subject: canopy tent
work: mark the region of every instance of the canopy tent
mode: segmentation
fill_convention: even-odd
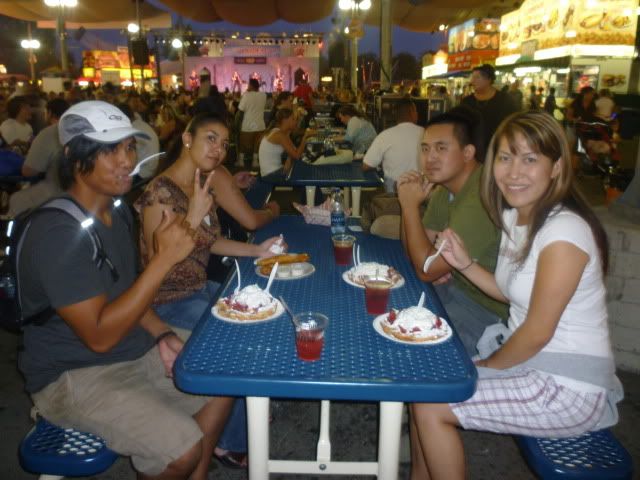
[[[119,28],[126,27],[127,23],[136,20],[136,3],[131,0],[79,0],[77,7],[64,9],[64,16],[68,26],[75,24],[81,25],[87,28]],[[46,23],[56,20],[59,9],[46,6],[43,0],[0,0],[0,14],[14,18],[42,23]],[[171,26],[170,14],[145,2],[140,2],[140,13],[143,23],[153,28],[167,28]]]
[[[280,19],[293,23],[308,23],[320,20],[332,14],[337,3],[337,0],[312,1],[282,0],[157,0],[173,11],[193,20],[204,22],[226,21],[245,26],[257,26],[266,25]],[[485,17],[489,14],[498,16],[513,8],[502,0],[391,0],[392,8],[392,23],[408,30],[420,32],[430,32],[438,29],[439,24],[455,25],[471,18]],[[372,8],[367,12],[365,22],[371,25],[380,25],[380,1],[372,0]]]
[[[225,21],[245,26],[256,26],[267,25],[279,20],[301,24],[314,22],[330,16],[336,6],[337,0],[320,0],[312,1],[288,0],[155,0],[172,11],[192,20],[206,23],[210,22]],[[513,8],[510,3],[499,0],[392,0],[392,23],[405,29],[413,31],[430,32],[436,30],[440,24],[455,25],[467,19],[488,16],[498,16]],[[80,23],[87,28],[99,28],[100,22],[128,22],[135,18],[135,2],[131,0],[80,0],[77,7],[65,10],[65,18],[70,23]],[[56,10],[44,5],[43,0],[0,0],[0,14],[29,21],[53,20],[56,16]],[[156,17],[167,17],[166,13],[147,2],[140,2],[141,15],[145,23]],[[372,7],[366,15],[366,24],[380,25],[380,1],[372,0]]]

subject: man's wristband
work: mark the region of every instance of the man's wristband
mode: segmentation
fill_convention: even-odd
[[[176,332],[172,330],[166,330],[155,338],[155,342],[156,346],[160,341],[170,336],[174,336],[173,335],[177,336]]]

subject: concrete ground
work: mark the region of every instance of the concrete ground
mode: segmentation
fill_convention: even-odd
[[[23,471],[18,464],[17,448],[20,441],[32,426],[29,416],[31,402],[23,390],[23,382],[15,367],[18,337],[0,330],[0,374],[3,380],[0,386],[0,428],[2,441],[0,445],[0,480],[29,480],[37,477]],[[272,458],[285,459],[310,460],[314,459],[318,432],[319,401],[273,401],[272,406],[273,422],[271,426],[270,449]],[[372,461],[376,459],[378,409],[376,404],[333,402],[331,410],[331,434],[333,459],[347,461]],[[521,456],[512,437],[476,432],[463,432],[470,479],[501,479],[526,480],[534,478]],[[623,372],[618,372],[625,389],[625,398],[620,405],[620,423],[613,429],[617,437],[630,452],[636,464],[636,469],[640,468],[640,434],[637,427],[640,423],[640,375]],[[135,480],[135,474],[127,459],[122,458],[106,472],[93,478],[97,480]],[[247,477],[246,472],[225,468],[215,460],[211,462],[210,479],[241,480]],[[406,424],[403,429],[400,471],[399,479],[409,479],[408,432]],[[272,475],[271,479],[286,478],[294,479],[317,478],[351,478],[346,476],[320,476]]]
[[[23,381],[16,369],[16,356],[19,337],[0,330],[0,375],[3,380],[0,384],[0,480],[29,480],[37,477],[23,471],[18,464],[17,449],[20,441],[33,425],[29,417],[30,400],[23,390]],[[308,460],[314,459],[318,432],[319,401],[272,401],[273,422],[271,426],[270,449],[272,458]],[[341,402],[333,402],[331,410],[331,432],[333,459],[349,461],[372,461],[376,458],[378,405]],[[470,479],[534,479],[533,475],[527,467],[511,437],[477,432],[463,432],[469,475]],[[640,423],[640,375],[624,372],[618,372],[625,389],[625,398],[620,405],[620,422],[613,429],[616,436],[629,451],[636,465],[636,478],[640,478],[640,433],[637,427]],[[121,458],[106,472],[93,478],[97,480],[134,480],[136,475],[127,459]],[[209,478],[236,480],[247,478],[246,471],[231,470],[212,460]],[[408,431],[406,425],[403,429],[400,471],[399,479],[409,479]],[[594,204],[602,203],[604,199],[596,180],[586,179],[584,185],[587,195]],[[272,475],[271,479],[350,478],[346,476],[318,476]],[[286,192],[276,192],[276,199],[290,205],[291,194]],[[363,192],[363,205],[367,201],[374,192]]]

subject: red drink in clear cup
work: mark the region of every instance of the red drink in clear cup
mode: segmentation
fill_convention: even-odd
[[[332,236],[332,241],[333,243],[335,260],[337,265],[349,265],[351,261],[352,257],[353,244],[356,240],[354,236],[350,235],[343,234],[340,234]]]
[[[324,333],[329,321],[326,316],[316,312],[304,312],[295,315],[294,319],[296,338],[296,347],[298,358],[305,361],[314,361],[320,359],[324,344]]]
[[[302,331],[296,333],[296,347],[298,356],[301,360],[310,361],[318,360],[320,358],[324,343],[324,332],[306,332]]]
[[[389,295],[392,284],[389,280],[382,278],[370,278],[365,281],[365,300],[367,312],[370,314],[386,314]]]

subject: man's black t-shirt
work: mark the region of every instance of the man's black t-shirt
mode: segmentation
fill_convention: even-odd
[[[513,102],[510,96],[506,93],[498,90],[493,97],[487,100],[478,100],[473,94],[463,98],[461,104],[478,110],[482,116],[486,138],[486,145],[487,147],[493,135],[502,121],[511,114],[519,110]],[[482,161],[485,159],[478,159]]]
[[[96,219],[94,225],[107,255],[119,272],[119,278],[115,283],[109,269],[105,264],[100,270],[92,259],[93,247],[87,232],[83,231],[78,222],[66,213],[54,211],[36,216],[25,238],[20,257],[20,277],[24,314],[28,316],[37,313],[49,305],[58,308],[71,305],[105,293],[110,302],[128,289],[135,280],[137,261],[133,240],[123,213],[130,219],[130,212],[117,212],[112,211],[112,227],[107,227]],[[89,349],[66,323],[57,314],[42,325],[27,325],[24,330],[24,349],[19,356],[19,367],[26,379],[26,391],[35,393],[54,381],[67,370],[131,360],[141,357],[154,345],[153,337],[140,327],[134,327],[116,346],[106,353],[97,353]],[[120,209],[128,208],[121,204]]]

